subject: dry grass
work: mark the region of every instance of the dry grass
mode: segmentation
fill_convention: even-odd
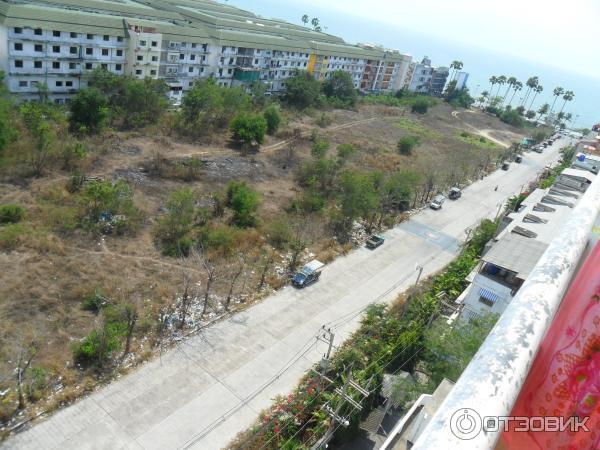
[[[0,203],[19,203],[28,210],[23,231],[13,249],[0,252],[0,391],[10,388],[10,392],[0,399],[0,418],[10,416],[15,404],[13,375],[18,351],[25,335],[34,337],[42,344],[33,364],[47,369],[49,382],[56,392],[28,408],[28,415],[40,410],[52,410],[77,398],[91,389],[106,376],[90,371],[81,371],[72,364],[72,346],[98,325],[99,317],[81,308],[81,299],[100,286],[111,298],[132,300],[139,305],[145,326],[133,344],[137,351],[136,362],[152,357],[154,318],[159,310],[172,302],[181,284],[181,262],[161,255],[153,240],[152,227],[169,192],[188,186],[202,199],[222,190],[230,180],[245,180],[262,194],[260,216],[265,223],[276,219],[298,193],[294,177],[295,169],[310,156],[310,143],[306,138],[298,144],[293,155],[287,154],[287,147],[244,156],[228,145],[226,133],[214,136],[211,142],[197,143],[184,142],[165,134],[166,124],[158,124],[152,132],[112,133],[88,140],[89,157],[82,165],[88,176],[111,180],[125,178],[132,185],[135,203],[146,218],[139,231],[134,237],[98,236],[74,230],[70,226],[77,203],[76,198],[65,190],[68,173],[56,171],[41,179],[0,184]],[[375,105],[356,111],[331,111],[332,125],[317,130],[319,134],[332,142],[332,153],[338,144],[353,143],[360,149],[348,163],[350,167],[387,171],[410,169],[422,172],[434,171],[439,179],[447,177],[450,171],[459,171],[464,180],[471,175],[472,167],[497,151],[467,144],[456,137],[464,129],[474,134],[472,127],[493,131],[495,137],[510,142],[521,138],[519,133],[487,115],[464,113],[457,120],[446,105],[435,106],[426,116],[413,116],[398,108]],[[342,246],[329,237],[322,223],[314,226],[310,251],[326,263],[351,250],[350,244]],[[168,164],[196,157],[203,162],[194,181],[187,182],[171,177],[162,177],[153,172],[156,161],[161,160]],[[309,133],[314,127],[315,117],[287,114],[287,128],[268,140],[265,147],[289,138],[294,128]],[[398,139],[408,134],[420,135],[421,143],[412,156],[401,156],[395,150]],[[238,308],[247,307],[272,290],[267,289],[252,296],[246,295],[257,285],[256,273],[243,283],[247,290]],[[248,260],[258,261],[261,238],[258,233],[246,237],[255,250],[248,252]],[[272,273],[266,278],[271,288],[278,288],[286,282],[285,277]],[[215,285],[217,297],[225,293],[229,284],[222,280]],[[286,259],[278,256],[274,265],[284,267]],[[339,125],[360,121],[357,125],[339,129]],[[201,280],[205,275],[198,267],[194,274]],[[143,333],[151,337],[144,341]]]

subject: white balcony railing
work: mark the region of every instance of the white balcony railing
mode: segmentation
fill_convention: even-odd
[[[460,439],[450,430],[451,418],[455,412],[469,408],[473,409],[482,417],[504,417],[509,416],[545,334],[551,323],[588,244],[589,236],[600,210],[600,177],[596,177],[575,209],[563,230],[552,242],[473,359],[420,436],[413,448],[421,450],[455,448],[463,450],[478,449],[493,449],[501,432],[481,432],[469,440]]]

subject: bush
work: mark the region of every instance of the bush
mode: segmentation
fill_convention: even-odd
[[[191,189],[182,189],[171,193],[165,205],[167,212],[164,216],[160,217],[154,231],[155,238],[162,244],[162,249],[164,255],[171,256],[187,256],[193,244],[188,235],[191,231],[195,215],[195,198]]]
[[[306,71],[300,71],[296,70],[293,75],[286,80],[286,91],[283,98],[290,105],[302,109],[319,105],[320,101],[321,84],[312,75]]]
[[[325,157],[330,146],[330,145],[329,141],[325,140],[318,140],[312,145],[311,150],[311,156],[315,159],[320,159],[324,157]]]
[[[8,251],[15,249],[21,242],[23,237],[27,232],[27,229],[20,224],[8,224],[0,228],[0,249]]]
[[[233,181],[229,183],[227,190],[227,206],[231,208],[234,214],[232,220],[233,224],[239,227],[248,227],[255,226],[257,221],[256,212],[260,203],[260,198],[258,193],[247,186],[245,182],[239,182]]]
[[[351,75],[344,71],[334,71],[323,85],[323,91],[327,97],[336,99],[342,103],[342,105],[350,106],[354,106],[357,97],[357,93]]]
[[[267,130],[267,121],[263,116],[257,115],[253,115],[246,113],[239,113],[231,122],[230,127],[234,140],[241,144],[243,148],[249,148],[254,146],[258,146],[264,142],[265,134]]]
[[[80,202],[82,206],[82,225],[105,232],[109,232],[113,231],[118,234],[122,234],[128,231],[133,231],[138,224],[140,218],[140,214],[133,202],[133,193],[129,185],[125,181],[120,180],[113,184],[109,181],[101,181],[93,180],[86,184],[80,195]]]
[[[347,161],[350,157],[356,153],[357,149],[354,145],[350,144],[340,144],[337,148],[337,155],[340,161],[343,162]]]
[[[429,106],[429,103],[424,99],[419,99],[415,100],[411,107],[412,114],[413,113],[426,114],[428,110]]]
[[[69,105],[70,111],[69,121],[71,130],[78,133],[95,133],[101,130],[107,123],[109,117],[108,100],[98,89],[92,88],[80,89],[72,99]]]
[[[267,133],[272,135],[277,131],[281,123],[281,115],[278,108],[274,105],[270,105],[270,106],[266,108],[263,114],[267,124]]]
[[[3,205],[0,205],[0,224],[13,223],[18,223],[24,218],[25,214],[25,210],[22,206],[15,204],[7,204]]]
[[[108,305],[109,300],[105,293],[101,289],[97,288],[95,290],[83,298],[81,305],[82,309],[98,314],[100,310]]]
[[[501,121],[508,124],[522,129],[525,125],[524,119],[522,117],[516,110],[511,110],[509,111],[505,111],[501,113],[499,117]]]
[[[323,113],[321,113],[317,119],[316,118],[315,124],[322,128],[324,128],[332,124],[332,119],[327,114]]]
[[[399,153],[403,155],[410,155],[415,147],[419,144],[419,136],[404,136],[398,141],[397,148]]]
[[[287,245],[292,239],[292,230],[288,221],[284,219],[279,219],[269,224],[269,225],[265,231],[269,242],[274,248],[281,250],[285,249]]]

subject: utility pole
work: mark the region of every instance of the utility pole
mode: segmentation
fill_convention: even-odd
[[[351,379],[351,372],[349,368],[346,372],[346,380],[342,388],[336,388],[335,393],[342,397],[334,411],[327,402],[323,407],[326,413],[330,416],[331,420],[329,427],[325,435],[316,442],[311,448],[311,450],[318,450],[327,447],[328,442],[333,438],[335,432],[340,425],[347,427],[350,423],[347,417],[340,415],[342,407],[347,403],[351,405],[355,409],[359,411],[362,410],[362,405],[347,394],[350,387],[357,391],[363,397],[362,401],[370,395],[368,388],[373,378],[370,378],[365,389]]]
[[[322,331],[316,339],[328,344],[328,348],[326,354],[324,354],[321,360],[320,365],[320,374],[323,375],[326,373],[330,360],[331,351],[333,346],[334,334],[329,327],[327,330],[323,325]]]
[[[418,285],[419,281],[423,271],[424,267],[418,263],[416,263],[415,268],[416,271],[418,271],[418,275],[415,284],[415,286]]]

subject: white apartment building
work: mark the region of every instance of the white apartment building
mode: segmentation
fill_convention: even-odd
[[[338,70],[346,71],[351,75],[355,88],[365,91],[395,91],[406,82],[411,58],[398,52],[374,46],[348,44],[340,38],[274,19],[263,19],[243,10],[206,0],[187,1],[169,0],[168,5],[152,0],[126,0],[122,2],[110,2],[103,0],[46,0],[42,1],[0,0],[0,69],[6,73],[5,81],[10,91],[27,100],[39,98],[40,86],[47,84],[50,98],[58,103],[64,103],[81,87],[86,87],[86,74],[99,67],[114,73],[143,78],[162,78],[170,88],[169,97],[178,102],[186,90],[191,88],[197,80],[212,77],[222,86],[247,86],[255,82],[265,83],[268,92],[277,93],[285,90],[285,80],[297,70],[306,70],[319,80],[325,80]]]

